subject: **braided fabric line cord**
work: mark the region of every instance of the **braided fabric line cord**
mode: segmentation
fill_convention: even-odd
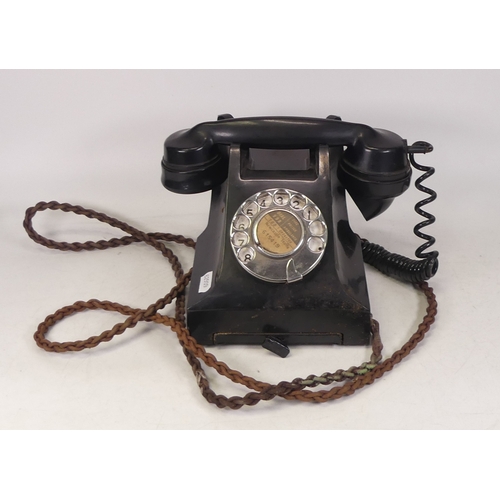
[[[320,376],[312,375],[302,378],[271,384],[244,375],[228,366],[209,353],[190,335],[185,322],[186,289],[191,277],[191,270],[185,274],[177,257],[164,243],[172,242],[194,248],[195,240],[168,233],[145,233],[125,223],[101,213],[75,205],[52,201],[39,203],[27,209],[23,225],[29,237],[37,243],[49,248],[67,251],[100,250],[141,242],[146,243],[162,253],[169,261],[177,283],[166,295],[144,309],[134,308],[114,302],[91,299],[63,307],[47,317],[37,328],[34,338],[38,346],[49,352],[60,352],[77,351],[95,347],[102,342],[107,342],[143,321],[153,322],[165,325],[176,333],[184,354],[193,371],[202,394],[207,401],[221,408],[238,409],[246,405],[252,406],[262,401],[273,399],[278,396],[285,399],[319,403],[347,396],[377,380],[405,358],[421,342],[435,320],[437,304],[433,290],[425,282],[413,285],[426,296],[428,304],[425,316],[416,331],[402,348],[382,362],[382,346],[378,323],[372,319],[372,354],[370,360],[357,367],[325,373]],[[46,210],[60,210],[100,221],[125,232],[128,236],[106,240],[68,243],[55,241],[42,236],[34,230],[32,220],[37,213]],[[68,342],[55,342],[47,339],[47,333],[56,323],[75,313],[96,309],[117,312],[127,317],[124,321],[116,324],[110,329],[88,339]],[[209,381],[200,361],[231,381],[251,390],[246,395],[229,397],[216,394],[210,387]],[[157,312],[175,300],[175,318]],[[331,389],[311,391],[314,386],[333,384]]]

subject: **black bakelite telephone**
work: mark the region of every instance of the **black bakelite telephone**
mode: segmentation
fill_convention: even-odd
[[[365,345],[371,343],[370,310],[363,260],[390,276],[416,283],[428,280],[437,272],[438,252],[423,252],[436,241],[419,230],[434,221],[434,217],[419,208],[435,199],[435,192],[420,185],[434,170],[415,163],[413,154],[433,151],[430,144],[421,141],[408,147],[406,140],[391,132],[345,121],[333,115],[325,119],[290,117],[235,118],[228,114],[219,116],[217,121],[203,123],[173,134],[166,139],[162,167],[162,184],[173,192],[187,194],[213,191],[208,226],[198,239],[187,305],[187,323],[193,337],[201,344],[259,344],[282,356],[288,354],[288,345],[307,344]],[[345,194],[346,189],[367,221],[380,214],[410,185],[411,164],[416,168],[427,172],[415,182],[418,189],[430,195],[414,208],[427,219],[415,227],[415,234],[427,241],[415,252],[419,260],[408,259],[358,237],[351,229],[348,221]]]

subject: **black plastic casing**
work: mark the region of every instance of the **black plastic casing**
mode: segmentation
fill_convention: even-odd
[[[198,239],[192,278],[188,296],[187,323],[192,335],[202,344],[262,344],[269,335],[286,345],[309,344],[333,344],[364,345],[370,343],[370,311],[360,241],[352,231],[347,220],[345,193],[336,176],[336,169],[341,148],[316,147],[311,153],[311,168],[306,171],[297,171],[295,179],[284,179],[281,171],[253,169],[249,149],[233,145],[230,149],[229,175],[227,181],[213,190],[208,226]],[[286,188],[298,191],[309,197],[320,208],[328,228],[328,241],[323,258],[317,267],[299,281],[285,284],[265,282],[247,273],[237,262],[230,245],[229,235],[232,217],[242,203],[254,193],[271,188]],[[213,284],[208,292],[199,293],[200,282],[208,272],[213,272]],[[279,151],[267,150],[268,161],[275,161]],[[266,162],[266,152],[260,151],[260,162]]]

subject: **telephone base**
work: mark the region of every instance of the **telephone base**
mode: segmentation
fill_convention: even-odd
[[[342,149],[324,147],[292,151],[268,150],[256,152],[247,148],[231,146],[227,181],[213,189],[208,226],[198,239],[187,303],[187,324],[194,338],[203,345],[238,344],[262,345],[270,336],[287,345],[317,344],[368,345],[371,340],[370,309],[360,239],[353,232],[348,223],[345,193],[337,178],[338,159]],[[267,256],[276,249],[272,246],[278,241],[294,254]],[[307,168],[293,171],[267,170],[267,166],[277,169],[280,164],[287,166],[304,164]],[[279,282],[283,275],[283,263],[293,259],[297,266],[286,267],[286,280]],[[321,245],[310,247],[315,240],[321,240]],[[235,251],[235,239],[242,250]]]

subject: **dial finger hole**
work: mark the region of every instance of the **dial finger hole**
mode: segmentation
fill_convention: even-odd
[[[242,247],[247,244],[249,240],[249,236],[246,233],[239,231],[235,233],[234,234],[232,238],[232,242],[235,247]]]
[[[290,198],[289,194],[285,191],[281,190],[279,190],[275,193],[274,198],[274,203],[279,206],[284,206],[288,204]]]
[[[318,253],[322,252],[324,248],[324,242],[321,238],[317,237],[313,237],[308,240],[308,247],[311,252]]]
[[[242,247],[238,253],[238,258],[242,263],[246,264],[252,261],[255,257],[255,250],[251,247]]]
[[[242,212],[247,216],[251,218],[257,214],[259,210],[257,203],[256,203],[252,201],[248,201],[243,207]]]
[[[313,221],[318,218],[319,213],[317,209],[310,205],[306,206],[302,213],[304,219],[309,221]]]
[[[244,215],[239,214],[234,220],[233,225],[234,229],[244,230],[248,228],[250,224],[250,222],[249,218]]]
[[[310,233],[314,236],[323,236],[326,231],[326,227],[324,223],[318,220],[316,220],[309,225],[309,229]]]
[[[291,197],[290,201],[290,205],[293,209],[298,210],[299,210],[303,209],[306,203],[305,199],[301,196],[299,195],[295,195]]]
[[[268,193],[261,193],[257,198],[257,202],[261,207],[266,208],[270,206],[272,202],[272,196]]]

